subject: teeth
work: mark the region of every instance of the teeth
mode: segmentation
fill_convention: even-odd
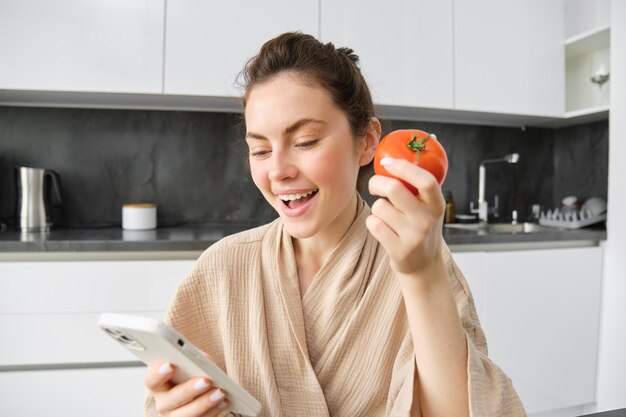
[[[299,194],[290,194],[278,195],[279,198],[284,201],[291,201],[305,197],[312,194],[318,190],[314,190],[307,193]]]

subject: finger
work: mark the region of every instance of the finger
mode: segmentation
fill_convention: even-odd
[[[229,406],[229,404],[227,400],[225,400],[215,406],[206,413],[201,416],[203,417],[216,417],[225,411]],[[228,414],[228,416],[232,415],[233,414]]]
[[[366,218],[366,226],[370,232],[383,246],[388,253],[392,253],[394,249],[400,242],[399,236],[384,222],[380,219],[375,216],[371,215]]]
[[[373,204],[371,208],[371,214],[384,222],[395,234],[399,236],[402,230],[407,228],[407,221],[406,216],[386,199],[384,198],[378,198]]]
[[[384,166],[389,173],[408,182],[419,190],[419,194],[418,198],[428,204],[436,203],[439,204],[443,197],[441,194],[441,188],[434,176],[426,170],[406,160],[389,158]]]
[[[389,200],[392,205],[403,213],[410,213],[416,210],[422,202],[412,194],[406,186],[398,179],[381,175],[375,175],[370,178],[368,185],[370,194],[385,197]]]
[[[149,367],[144,382],[147,388],[152,392],[158,392],[169,391],[173,385],[170,381],[174,374],[175,366],[172,364],[165,362],[158,362],[156,365]]]
[[[190,402],[181,406],[170,413],[171,417],[188,416],[216,416],[227,408],[227,402],[225,399],[225,393],[220,389],[216,388],[211,390],[203,395],[199,396]]]
[[[172,411],[178,409],[187,404],[192,402],[197,398],[201,396],[211,389],[213,386],[212,382],[208,379],[204,377],[200,377],[196,378],[192,378],[184,382],[173,387],[170,391],[155,398],[158,402],[158,406],[161,411]],[[197,413],[198,416],[203,413]]]
[[[219,415],[229,408],[229,405],[228,400],[224,400],[211,409],[206,413],[201,416],[203,417],[215,417]],[[229,416],[232,414],[228,414]]]

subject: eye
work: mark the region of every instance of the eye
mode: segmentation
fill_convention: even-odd
[[[319,139],[312,139],[314,140],[309,140],[302,142],[298,143],[296,146],[300,148],[307,149],[312,147],[316,145],[319,141]]]
[[[268,155],[271,152],[268,150],[259,150],[257,151],[252,151],[250,152],[250,156],[254,158],[262,158]]]

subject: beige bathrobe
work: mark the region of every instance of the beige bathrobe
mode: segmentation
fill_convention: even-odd
[[[226,372],[263,404],[262,416],[282,417],[316,416],[421,416],[419,399],[415,392],[418,384],[412,339],[401,292],[384,249],[366,229],[365,220],[371,210],[360,199],[357,217],[330,257],[301,298],[292,241],[279,219],[269,224],[225,238],[205,251],[190,274],[180,286],[166,320],[196,346],[211,355]],[[468,350],[468,386],[471,414],[475,417],[526,415],[509,378],[487,356],[487,344],[477,316],[470,290],[461,272],[452,259],[448,248],[444,245],[442,249],[452,290],[466,334]],[[153,399],[148,395],[146,402],[146,416],[156,416]]]

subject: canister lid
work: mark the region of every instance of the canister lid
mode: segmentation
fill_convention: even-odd
[[[156,204],[152,203],[127,203],[122,206],[125,208],[155,208],[156,206]]]

